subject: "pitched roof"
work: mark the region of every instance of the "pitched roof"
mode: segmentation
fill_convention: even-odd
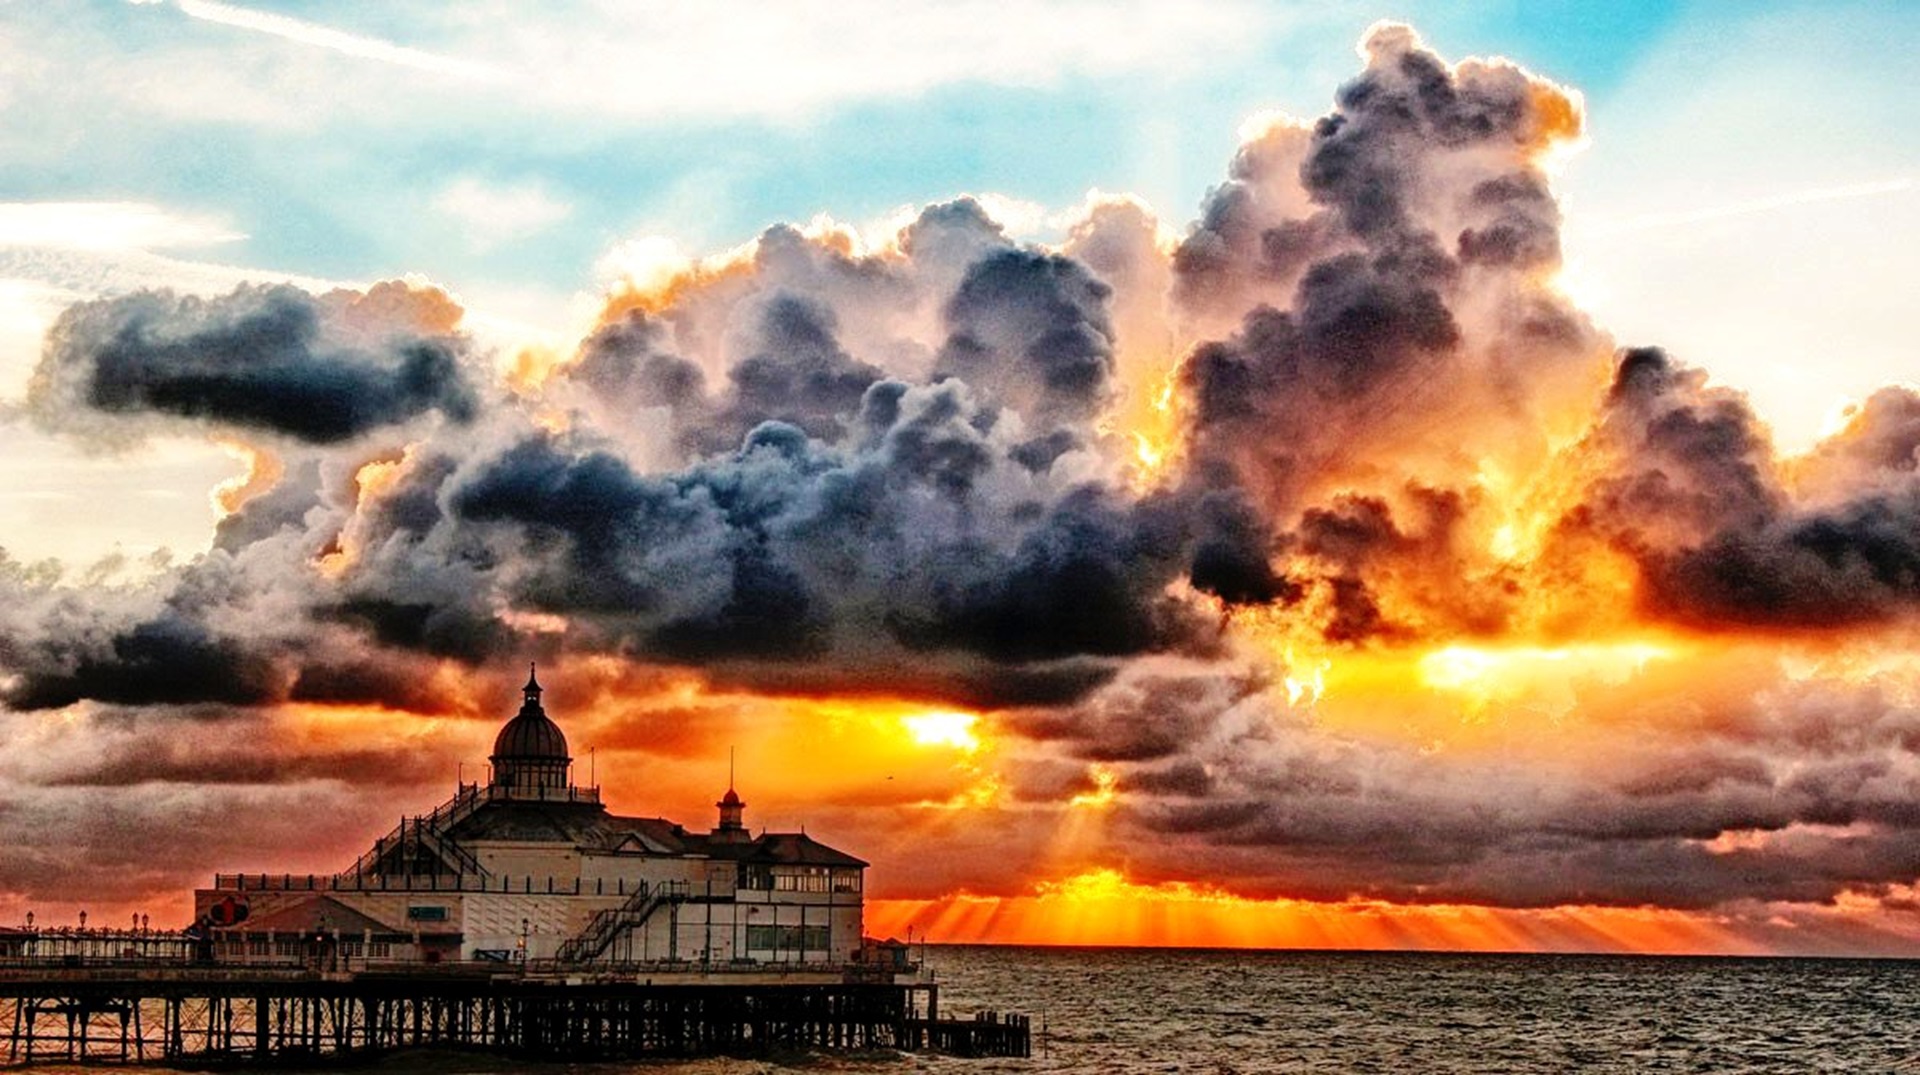
[[[744,858],[747,862],[777,865],[802,865],[866,867],[869,863],[814,840],[804,833],[767,833],[759,837],[749,846],[751,850]]]
[[[867,867],[869,863],[821,843],[802,833],[766,833],[750,839],[714,839],[710,833],[689,832],[683,825],[664,819],[611,815],[598,803],[562,803],[523,801],[505,801],[485,805],[453,828],[450,834],[455,841],[496,840],[566,843],[582,850],[604,852],[635,852],[669,856],[704,855],[715,859],[769,864]]]
[[[508,800],[486,804],[456,825],[448,834],[454,841],[491,840],[568,843],[578,846],[598,846],[599,838],[595,831],[606,819],[605,809],[596,803],[569,803]]]
[[[395,927],[375,919],[328,896],[320,895],[257,918],[251,918],[230,929],[234,932],[249,933],[307,933],[323,927],[327,930],[350,936],[369,931],[384,934],[406,933],[410,930]]]

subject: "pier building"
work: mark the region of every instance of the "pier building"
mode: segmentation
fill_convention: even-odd
[[[717,802],[715,823],[702,831],[663,818],[616,816],[602,804],[599,787],[577,785],[566,736],[544,709],[540,683],[530,672],[519,711],[498,731],[485,783],[458,784],[452,797],[425,814],[404,817],[342,871],[319,875],[266,872],[218,874],[212,887],[195,891],[196,915],[210,926],[211,956],[220,963],[324,962],[342,970],[388,962],[545,962],[723,969],[836,970],[860,962],[865,861],[798,832],[751,832],[746,822],[747,804],[731,786]]]

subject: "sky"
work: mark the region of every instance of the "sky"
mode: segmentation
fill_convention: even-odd
[[[98,3],[0,8],[0,921],[186,912],[214,871],[328,872],[478,771],[529,660],[539,660],[552,712],[616,810],[704,824],[735,750],[750,824],[806,830],[871,860],[868,930],[954,941],[1920,955],[1920,404],[1908,316],[1920,261],[1920,137],[1903,111],[1920,87],[1902,52],[1920,12],[1891,4],[1314,3],[751,4]]]

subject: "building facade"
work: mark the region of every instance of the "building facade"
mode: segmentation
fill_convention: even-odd
[[[486,783],[458,785],[454,796],[426,815],[405,818],[349,867],[333,875],[217,874],[213,888],[196,891],[196,916],[222,962],[326,962],[345,967],[389,961],[477,961],[736,969],[763,966],[841,966],[860,960],[865,862],[800,833],[751,833],[744,820],[746,805],[731,786],[717,804],[717,822],[707,831],[693,831],[668,819],[615,816],[602,804],[598,787],[576,785],[565,735],[544,711],[538,679],[530,674],[521,708],[497,735]]]

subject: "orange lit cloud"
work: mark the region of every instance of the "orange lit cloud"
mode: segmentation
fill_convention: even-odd
[[[144,292],[73,306],[51,333],[25,412],[49,431],[126,450],[157,429],[228,444],[247,473],[214,491],[222,516],[211,548],[139,582],[0,560],[0,718],[12,749],[0,765],[0,909],[98,890],[104,907],[275,858],[316,870],[480,768],[526,662],[537,659],[577,768],[620,811],[704,824],[731,768],[751,826],[803,827],[874,862],[870,930],[946,941],[1713,952],[1914,950],[1905,919],[1920,872],[1920,396],[1888,387],[1802,458],[1784,458],[1746,399],[1658,348],[1620,349],[1564,286],[1555,168],[1587,139],[1580,96],[1506,61],[1445,62],[1404,26],[1378,25],[1327,117],[1255,121],[1192,225],[1177,233],[1136,198],[1091,194],[1052,246],[1022,241],[984,196],[927,204],[875,235],[819,218],[702,258],[653,240],[622,246],[601,267],[615,278],[582,339],[481,355],[450,292],[416,280],[328,294],[249,286],[212,300]],[[163,864],[132,865],[126,833],[162,832]]]
[[[1401,905],[1359,899],[1335,903],[1244,899],[1208,885],[1180,882],[1145,885],[1128,881],[1118,870],[1100,869],[1037,885],[1028,896],[982,897],[962,893],[936,900],[869,902],[867,930],[877,936],[924,938],[935,943],[1046,944],[1222,948],[1753,955],[1835,950],[1884,951],[1889,940],[1909,950],[1920,945],[1920,930],[1881,900],[1853,899],[1857,922],[1839,913],[1769,908],[1746,908],[1739,914],[1704,914],[1660,909],[1572,906],[1529,911],[1470,905]]]

